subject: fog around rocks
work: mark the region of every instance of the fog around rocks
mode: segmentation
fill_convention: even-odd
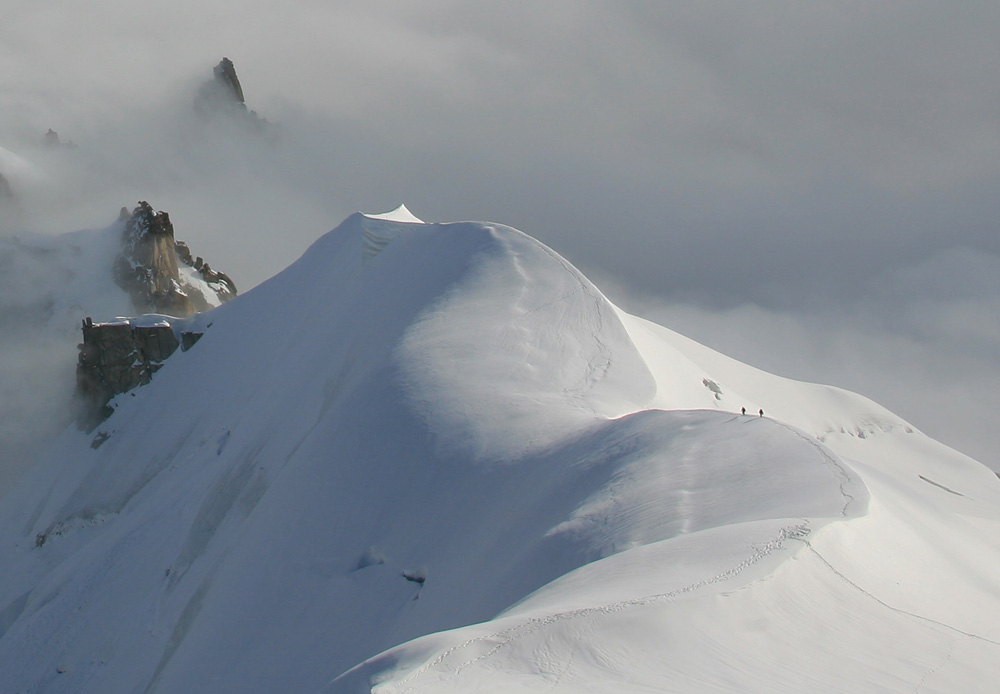
[[[249,290],[293,261],[313,240],[355,210],[382,211],[404,201],[425,220],[487,219],[525,229],[573,260],[626,308],[645,311],[711,346],[777,372],[861,390],[948,443],[997,468],[1000,439],[987,414],[1000,408],[998,309],[998,117],[994,42],[1000,10],[985,6],[947,8],[899,3],[840,3],[833,9],[765,2],[738,9],[728,3],[556,2],[539,9],[492,3],[348,2],[329,7],[298,0],[276,9],[219,2],[140,6],[106,0],[84,7],[61,0],[7,8],[0,32],[5,100],[0,110],[0,169],[18,200],[0,214],[0,235],[53,234],[107,226],[120,208],[144,200],[171,213],[179,237]],[[196,115],[193,101],[223,55],[236,64],[248,106],[273,125],[265,133]],[[17,285],[26,298],[5,296],[5,304],[30,305],[38,287]],[[45,146],[49,128],[68,146]]]

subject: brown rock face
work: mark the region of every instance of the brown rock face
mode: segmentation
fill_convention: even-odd
[[[116,282],[129,292],[137,313],[160,313],[180,318],[210,308],[202,293],[186,288],[178,272],[181,264],[193,267],[187,245],[175,241],[173,226],[167,213],[154,211],[148,202],[141,201],[125,222],[122,239],[122,251],[115,263],[114,269]],[[220,302],[224,302],[236,296],[236,286],[225,273],[213,272],[207,266],[196,269]]]
[[[199,258],[194,262],[187,245],[175,241],[173,226],[167,213],[154,210],[148,202],[141,201],[131,214],[123,207],[121,217],[123,224],[121,251],[114,264],[115,279],[130,295],[137,314],[153,313],[180,318],[211,308],[236,296],[236,286],[226,274],[214,271]],[[112,413],[108,403],[114,396],[148,383],[164,361],[180,347],[185,350],[192,346],[202,334],[193,332],[176,333],[170,318],[156,317],[140,319],[122,319],[109,323],[95,323],[89,318],[83,321],[83,341],[79,346],[76,395],[79,404],[77,424],[89,432]]]
[[[79,353],[77,369],[77,395],[80,401],[78,424],[82,429],[89,431],[111,414],[108,403],[114,395],[127,392],[139,386],[147,384],[162,364],[180,345],[171,326],[165,322],[153,325],[133,325],[129,320],[110,323],[93,323],[89,318],[83,321],[83,343],[78,345]]]
[[[115,265],[115,277],[118,284],[128,291],[139,313],[155,312],[182,317],[194,313],[193,301],[180,290],[178,269],[172,225],[166,212],[155,212],[147,202],[141,201],[125,224],[122,241],[122,251]]]

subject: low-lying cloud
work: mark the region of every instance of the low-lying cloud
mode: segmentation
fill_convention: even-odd
[[[354,210],[382,211],[403,202],[427,221],[486,219],[516,226],[546,242],[579,266],[622,286],[623,296],[645,296],[662,322],[777,373],[836,383],[872,396],[950,444],[985,459],[996,443],[979,424],[1000,388],[994,361],[996,288],[984,278],[999,255],[1000,101],[995,85],[1000,7],[847,2],[828,6],[758,3],[555,0],[538,7],[495,2],[290,2],[277,6],[189,0],[151,6],[108,0],[87,4],[53,0],[7,7],[0,31],[1,87],[0,168],[20,198],[0,219],[4,236],[32,229],[52,233],[105,225],[141,198],[169,211],[179,237],[248,290],[294,260],[312,241]],[[224,54],[234,60],[249,106],[274,124],[266,135],[195,116],[193,97]],[[47,148],[41,140],[49,127],[76,147]]]
[[[837,385],[864,394],[915,424],[925,433],[1000,471],[1000,431],[992,424],[1000,405],[1000,363],[995,356],[1000,352],[1000,257],[957,248],[867,279],[854,301],[817,303],[781,308],[748,303],[723,307],[665,301],[662,297],[632,296],[610,282],[609,293],[632,310],[733,357],[773,373],[800,380]]]

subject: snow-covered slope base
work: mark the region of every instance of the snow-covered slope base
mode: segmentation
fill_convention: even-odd
[[[295,692],[646,691],[988,691],[1000,673],[1000,483],[987,469],[925,437],[860,395],[766,375],[617,309],[564,259],[516,229],[475,223],[432,225],[402,214],[351,217],[276,278],[209,314],[211,326],[196,347],[171,359],[151,384],[121,398],[96,439],[68,430],[0,507],[0,692]]]

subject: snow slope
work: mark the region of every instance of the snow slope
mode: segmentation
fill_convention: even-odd
[[[986,468],[934,442],[863,396],[764,374],[617,309],[566,260],[520,231],[483,223],[423,224],[402,208],[391,215],[353,215],[273,280],[200,318],[208,331],[195,348],[170,358],[151,384],[116,400],[117,411],[94,438],[67,430],[0,509],[0,691],[93,692],[347,692],[594,691],[989,691],[999,667],[1000,482]]]

